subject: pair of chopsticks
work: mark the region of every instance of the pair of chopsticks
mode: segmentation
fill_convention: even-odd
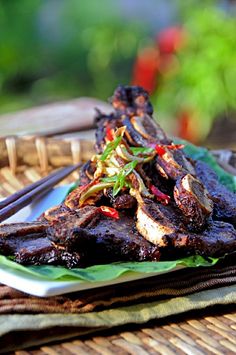
[[[81,166],[80,162],[79,164],[74,165],[64,168],[60,169],[41,179],[30,185],[29,185],[17,192],[0,202],[0,222],[1,222],[13,215],[24,207],[31,203],[35,198],[43,194],[49,190],[55,185]]]

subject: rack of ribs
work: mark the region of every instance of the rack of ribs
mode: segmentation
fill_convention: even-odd
[[[97,126],[95,148],[97,153],[81,167],[79,186],[68,195],[63,203],[47,211],[34,223],[0,224],[0,254],[13,257],[15,261],[26,265],[35,264],[63,265],[69,268],[119,261],[155,261],[173,259],[189,255],[202,255],[208,257],[218,257],[236,250],[236,196],[220,183],[215,173],[204,163],[190,159],[184,152],[181,145],[175,145],[153,118],[153,109],[147,93],[140,87],[118,86],[111,100],[114,110],[109,116],[97,110],[95,121]]]

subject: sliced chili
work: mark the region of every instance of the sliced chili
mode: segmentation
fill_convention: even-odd
[[[172,144],[168,145],[156,144],[154,147],[155,150],[159,156],[163,156],[166,152],[166,149],[171,150],[176,150],[184,148],[184,145],[182,144]]]
[[[165,205],[169,204],[170,200],[170,196],[165,194],[159,190],[156,186],[152,185],[150,187],[151,192],[155,195],[158,201]]]
[[[109,141],[113,141],[114,139],[113,135],[112,130],[109,126],[108,124],[106,127],[106,139]]]
[[[182,144],[173,144],[169,145],[166,145],[165,147],[170,150],[176,150],[184,148],[184,145]]]
[[[115,219],[119,219],[119,214],[117,210],[111,207],[105,206],[100,206],[100,212],[104,215],[108,217],[114,218]]]
[[[155,146],[155,150],[159,156],[161,156],[165,154],[166,152],[165,148],[164,147],[164,146],[158,144],[156,145]]]

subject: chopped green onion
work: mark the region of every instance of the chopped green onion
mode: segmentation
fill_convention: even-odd
[[[109,183],[114,184],[113,187],[113,196],[116,196],[124,186],[129,188],[131,187],[129,182],[127,180],[126,182],[126,177],[133,171],[138,163],[138,161],[132,161],[124,166],[117,175],[112,176],[103,178],[100,180],[105,183]]]
[[[138,162],[139,161],[132,161],[124,166],[120,172],[116,177],[116,182],[113,188],[113,196],[116,196],[124,186],[127,186],[126,178],[135,168]]]
[[[111,182],[114,182],[114,184],[117,180],[117,174],[116,176],[106,177],[101,179],[102,182],[109,182],[107,183]]]
[[[113,150],[115,150],[121,141],[122,140],[122,136],[118,136],[114,141],[108,143],[103,153],[100,158],[101,161],[105,161],[107,157],[111,154]]]
[[[123,169],[125,172],[125,176],[128,176],[135,168],[138,162],[139,161],[135,160],[127,164],[123,167]]]
[[[83,192],[82,193],[79,200],[80,205],[84,205],[83,204],[86,200],[94,195],[96,195],[96,193],[106,188],[112,187],[113,185],[113,183],[111,182],[100,182],[102,183],[98,183],[90,187],[87,191]]]
[[[142,155],[146,154],[153,153],[154,149],[150,147],[130,147],[130,149],[134,155],[137,155],[142,154]]]

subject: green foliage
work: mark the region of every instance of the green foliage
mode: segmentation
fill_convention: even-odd
[[[187,40],[186,44],[177,55],[178,65],[173,71],[162,78],[162,83],[157,93],[156,106],[160,114],[170,117],[175,117],[176,113],[187,110],[194,112],[199,119],[198,128],[205,137],[217,115],[224,113],[231,109],[236,109],[236,92],[235,88],[236,78],[236,42],[235,38],[236,28],[235,18],[214,7],[200,7],[200,5],[186,9],[184,16],[185,18],[184,27],[187,31]]]
[[[116,86],[120,83],[127,84],[131,79],[133,61],[139,44],[146,32],[146,28],[139,23],[124,21],[123,16],[114,3],[107,0],[86,2],[74,0],[70,1],[50,1],[13,0],[0,3],[0,31],[1,35],[0,48],[0,112],[19,109],[30,105],[58,99],[84,95],[95,96],[107,100]]]

